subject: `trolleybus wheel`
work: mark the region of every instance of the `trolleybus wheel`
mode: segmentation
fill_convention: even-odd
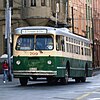
[[[60,82],[62,85],[66,85],[68,82],[68,72],[66,68],[65,74],[66,72],[65,77],[60,78]]]
[[[47,83],[51,85],[52,84],[57,84],[58,80],[56,77],[48,77],[47,79]]]
[[[85,70],[85,74],[84,77],[82,77],[80,78],[81,82],[86,82],[86,78],[87,74]]]
[[[84,77],[82,77],[80,78],[81,82],[86,82],[86,78],[88,75],[88,66],[86,62],[85,69],[85,73]]]
[[[75,77],[75,82],[78,83],[80,82],[80,78],[78,76],[76,79]]]
[[[21,86],[26,86],[28,82],[28,78],[22,77],[20,78],[19,78]]]
[[[81,79],[81,82],[86,82],[86,77],[81,77],[80,81]]]

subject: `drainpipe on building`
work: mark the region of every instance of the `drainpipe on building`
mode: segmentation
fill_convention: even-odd
[[[94,18],[92,18],[92,39],[93,43],[92,46],[93,44],[92,51],[92,63],[93,61],[92,65],[95,70],[94,59],[94,50],[95,52],[94,47]]]
[[[67,10],[68,6],[67,8],[68,2],[68,0],[65,0],[65,25],[67,21],[66,18],[67,20],[67,16],[68,8]]]
[[[71,7],[72,9],[72,32],[74,35],[74,16],[73,11],[73,7]]]

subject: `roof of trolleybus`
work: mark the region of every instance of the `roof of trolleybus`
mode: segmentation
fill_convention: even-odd
[[[23,27],[17,28],[15,30],[15,34],[22,34],[20,35],[29,34],[35,34],[33,33],[38,34],[51,34],[62,35],[76,39],[82,41],[89,43],[90,43],[92,42],[88,39],[78,35],[71,33],[69,29],[67,28],[57,28],[53,27],[39,26],[31,26],[27,27]],[[34,30],[34,31],[33,32],[33,30]],[[38,32],[38,30],[39,30],[39,31]]]

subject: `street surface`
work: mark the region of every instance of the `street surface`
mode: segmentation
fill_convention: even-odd
[[[87,78],[87,79],[86,83],[75,83],[75,81],[71,79],[69,79],[69,81],[67,85],[59,85],[61,84],[55,85],[49,85],[45,82],[47,81],[29,82],[27,86],[24,87],[20,85],[19,80],[14,78],[12,82],[7,82],[5,85],[2,80],[2,75],[0,75],[0,100],[100,100],[100,74],[98,74],[94,76],[93,77]]]

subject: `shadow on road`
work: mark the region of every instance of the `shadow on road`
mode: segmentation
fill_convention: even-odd
[[[59,82],[55,84],[49,84],[45,81],[36,82],[32,81],[34,82],[29,82],[27,86],[23,86],[19,85],[15,87],[59,87],[57,86],[61,87],[59,86],[64,87],[62,86],[66,87],[64,86],[68,87],[66,86],[70,87],[69,86],[81,85],[90,83],[92,83],[88,81],[84,83],[80,82],[81,83],[77,83],[74,81],[69,81],[68,84],[64,85],[61,85]]]

